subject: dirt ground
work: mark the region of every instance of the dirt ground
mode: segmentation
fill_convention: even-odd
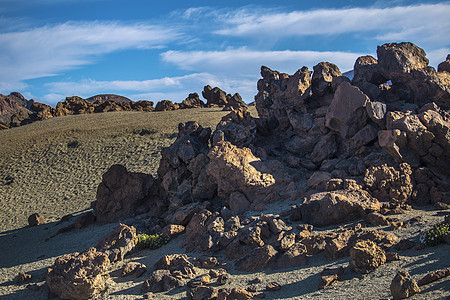
[[[57,257],[63,254],[82,251],[97,244],[97,240],[106,235],[116,224],[93,225],[81,230],[75,230],[50,238],[61,228],[70,223],[57,221],[68,213],[81,213],[90,207],[102,174],[114,163],[124,164],[129,170],[155,174],[159,161],[161,148],[170,145],[175,137],[177,125],[180,121],[197,120],[203,126],[214,127],[225,113],[217,109],[196,109],[157,113],[124,112],[74,116],[53,119],[0,132],[0,299],[48,299],[43,276]],[[399,252],[401,260],[384,264],[373,272],[365,275],[356,274],[349,269],[349,257],[329,261],[321,254],[309,258],[307,266],[281,270],[268,269],[263,272],[249,273],[235,271],[232,263],[219,253],[218,258],[227,264],[226,268],[232,276],[232,282],[223,287],[249,287],[249,281],[257,277],[263,281],[257,285],[258,290],[263,290],[267,282],[276,281],[282,285],[281,291],[265,293],[267,299],[391,299],[389,285],[398,270],[405,269],[417,280],[430,271],[450,266],[450,245],[442,244],[420,250],[413,249]],[[186,252],[181,246],[184,238],[184,234],[158,250],[145,250],[133,253],[122,262],[115,264],[111,270],[107,291],[98,299],[143,299],[142,284],[151,272],[153,264],[166,254]],[[416,226],[400,229],[393,232],[400,238],[407,238],[417,243],[420,232],[443,220],[444,215],[450,211],[437,211],[430,207],[421,207],[402,215],[394,216],[405,221],[420,215],[424,220]],[[410,299],[447,299],[450,295],[450,278],[448,277],[422,287],[422,292]],[[344,266],[345,270],[343,278],[337,283],[323,290],[318,290],[319,273],[326,267]],[[118,275],[121,268],[128,261],[143,262],[150,269],[140,278],[128,277],[122,278]],[[186,287],[181,287],[168,292],[156,294],[153,299],[182,299],[186,297]],[[28,215],[37,211],[44,215],[49,223],[33,228],[26,227]],[[276,213],[284,210],[297,203],[288,200],[268,206],[264,213]],[[16,278],[19,270],[32,275],[31,287],[27,284],[17,285]],[[315,230],[323,231],[332,230],[335,226]],[[205,253],[188,253],[195,258]],[[370,227],[388,231],[389,227]],[[293,228],[300,223],[292,223]]]

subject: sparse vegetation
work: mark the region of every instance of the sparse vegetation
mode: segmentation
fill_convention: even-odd
[[[170,237],[162,235],[163,234],[154,234],[152,235],[144,233],[140,233],[137,237],[138,239],[137,248],[140,249],[156,249],[161,247],[166,244],[170,241]]]
[[[442,224],[435,224],[432,228],[428,230],[423,232],[420,237],[420,242],[428,246],[435,246],[443,242],[445,234],[449,231],[450,227],[450,225],[448,224],[444,224],[440,223]]]

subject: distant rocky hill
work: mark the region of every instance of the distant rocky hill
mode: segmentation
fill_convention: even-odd
[[[129,104],[133,103],[133,101],[123,96],[112,94],[102,94],[94,96],[85,99],[90,102],[103,101],[111,101],[120,103],[125,104]]]
[[[0,94],[0,123],[9,124],[11,120],[11,117],[17,114],[26,114],[30,113],[29,109],[31,105],[34,101],[25,99],[23,95],[17,92],[13,92],[7,96]]]

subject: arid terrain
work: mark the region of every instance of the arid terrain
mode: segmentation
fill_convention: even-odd
[[[96,190],[103,174],[112,164],[122,164],[132,171],[155,174],[159,164],[161,149],[170,145],[176,137],[178,123],[195,120],[204,126],[214,128],[223,116],[228,113],[217,109],[192,109],[164,112],[119,112],[61,117],[7,130],[0,131],[0,220],[1,218],[0,231],[4,231],[21,228],[27,225],[27,217],[33,213],[39,212],[49,221],[55,221],[67,214],[81,211],[90,207],[90,202],[95,200]]]

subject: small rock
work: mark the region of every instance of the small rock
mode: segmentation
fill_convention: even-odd
[[[445,268],[447,269],[436,270],[438,271],[433,271],[429,273],[417,282],[419,286],[425,285],[440,279],[446,277],[450,275],[450,268]]]
[[[221,275],[227,273],[227,271],[225,269],[221,268],[217,269],[211,269],[208,274],[213,278],[217,278]]]
[[[415,245],[415,243],[407,239],[401,239],[395,246],[395,248],[399,251],[407,250],[412,249]]]
[[[410,274],[406,271],[400,270],[394,278],[391,283],[390,288],[391,294],[394,299],[401,299],[410,297],[415,294],[420,292],[420,289],[415,280],[411,278]]]
[[[370,212],[366,217],[366,221],[370,224],[374,226],[387,225],[389,225],[389,221],[387,220],[385,216],[377,212]]]
[[[450,205],[442,202],[436,202],[435,207],[440,210],[445,210],[450,209]]]
[[[146,299],[152,299],[154,296],[155,295],[151,292],[147,292],[149,293],[144,294],[143,298]]]
[[[135,262],[128,262],[124,267],[122,271],[121,276],[124,277],[131,275],[133,275],[137,278],[141,276],[147,271],[147,267],[143,264]]]
[[[266,290],[269,291],[279,291],[281,289],[281,285],[277,282],[270,282],[266,284]]]
[[[318,289],[323,289],[336,281],[341,277],[344,272],[344,268],[343,267],[339,267],[337,268],[325,268],[320,274],[321,277],[320,280]]]
[[[187,290],[186,295],[188,300],[200,300],[217,299],[218,295],[218,292],[216,288],[212,287],[202,286],[200,286],[195,288]]]
[[[30,227],[38,226],[46,222],[43,216],[38,213],[34,213],[28,217],[28,223]]]
[[[217,296],[217,300],[244,300],[253,298],[254,294],[242,288],[234,288],[230,289],[222,289],[219,291],[219,295]],[[201,298],[204,299],[210,299],[208,298]]]
[[[168,270],[155,270],[151,275],[144,283],[141,289],[144,292],[154,292],[154,293],[166,291],[182,286],[183,282],[179,279],[171,275],[171,272]]]
[[[17,276],[17,283],[20,284],[31,281],[32,276],[28,274],[21,272],[19,272]]]
[[[215,268],[216,267],[220,265],[220,264],[217,258],[215,257],[200,257],[198,260],[199,264],[198,267],[209,269]]]
[[[257,284],[262,282],[262,281],[258,276],[257,278],[253,278],[255,279],[249,281],[249,284]]]
[[[206,274],[205,275],[201,275],[191,280],[187,283],[187,286],[191,288],[197,288],[195,287],[203,286],[209,283],[211,278],[210,275]]]
[[[396,252],[386,252],[386,261],[388,262],[392,261],[396,261],[400,260],[400,257],[398,253]]]
[[[185,228],[183,225],[179,225],[171,224],[166,226],[161,230],[161,234],[169,237],[172,238],[176,237],[180,235],[185,232]]]

